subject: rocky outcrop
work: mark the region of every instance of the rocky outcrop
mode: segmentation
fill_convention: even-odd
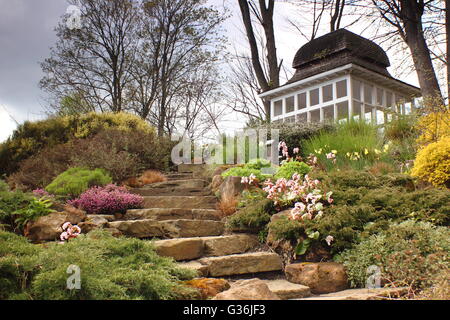
[[[284,300],[293,299],[297,299],[311,296],[311,292],[309,287],[299,284],[295,284],[283,279],[276,280],[263,280],[268,286],[271,291],[277,295],[280,299]]]
[[[244,186],[241,182],[241,177],[235,177],[229,176],[224,179],[224,180],[222,184],[220,185],[219,190],[220,197],[225,199],[234,197],[238,195],[244,190]]]
[[[335,262],[321,262],[317,263],[299,263],[287,265],[285,269],[286,279],[291,282],[307,286],[310,288],[312,293],[317,294],[328,293],[340,291],[348,288],[348,279],[343,265]]]
[[[280,298],[270,290],[267,284],[263,281],[259,279],[255,278],[256,279],[243,280],[239,280],[232,284],[230,289],[216,295],[212,300],[280,300]]]

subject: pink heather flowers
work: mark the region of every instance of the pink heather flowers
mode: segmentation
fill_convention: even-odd
[[[61,241],[66,241],[70,239],[78,237],[81,233],[81,229],[76,225],[73,225],[69,222],[67,222],[62,225],[62,229],[63,231],[60,236]]]
[[[92,214],[112,214],[120,212],[121,213],[129,209],[140,208],[143,203],[143,197],[129,192],[126,188],[111,184],[104,187],[94,187],[86,191],[76,199],[68,202],[68,204]]]

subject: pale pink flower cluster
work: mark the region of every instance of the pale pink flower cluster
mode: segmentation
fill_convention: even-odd
[[[279,142],[278,149],[281,150],[283,158],[284,157],[289,158],[288,146],[287,145],[284,141],[280,141],[282,142]]]
[[[255,184],[257,185],[258,184],[258,180],[254,174],[253,173],[249,175],[251,176],[246,177],[242,177],[241,179],[241,183],[243,184],[250,185],[248,186]]]
[[[81,233],[81,229],[77,225],[73,225],[69,222],[67,222],[62,225],[62,229],[63,231],[60,236],[60,239],[63,241],[78,237]]]
[[[328,246],[331,246],[331,244],[334,240],[334,237],[330,235],[328,235],[325,239],[326,243],[327,241]]]
[[[336,162],[336,157],[335,153],[331,152],[327,154],[326,155],[327,159],[331,160],[333,163],[334,165]]]
[[[275,205],[288,205],[295,201],[296,201],[294,208],[290,211],[290,218],[294,220],[320,218],[323,214],[324,202],[330,204],[334,201],[331,197],[332,191],[325,194],[318,188],[320,181],[311,179],[307,174],[302,181],[300,175],[294,174],[291,180],[279,179],[274,183],[269,180],[265,182],[265,187],[262,189],[268,194],[267,198],[274,201]]]

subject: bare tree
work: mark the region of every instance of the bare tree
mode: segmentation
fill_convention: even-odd
[[[251,61],[255,76],[257,80],[259,88],[258,92],[264,92],[279,86],[280,80],[280,76],[281,62],[278,61],[275,39],[273,18],[274,14],[274,8],[275,0],[238,0],[242,18],[246,33],[251,55]],[[264,32],[265,47],[263,48],[258,44],[254,29],[261,26]],[[270,121],[270,102],[264,99],[265,120]],[[266,73],[263,67],[263,58],[267,62],[268,68]],[[261,52],[265,52],[265,57],[261,57]],[[255,22],[252,18],[253,15],[256,19]]]
[[[130,86],[130,95],[134,97],[133,110],[144,119],[148,119],[157,126],[159,135],[163,134],[168,127],[168,123],[173,123],[174,119],[171,103],[174,96],[179,95],[179,90],[187,85],[194,86],[202,84],[189,81],[191,74],[195,73],[199,68],[208,68],[208,66],[216,64],[221,52],[223,40],[219,33],[219,27],[225,18],[225,16],[212,8],[204,6],[205,0],[161,0],[144,3],[144,10],[145,19],[143,23],[142,40],[137,61],[133,69],[133,82]]]
[[[118,112],[124,109],[124,88],[130,80],[129,71],[133,62],[136,49],[136,35],[139,25],[137,5],[132,0],[70,0],[69,3],[78,7],[81,11],[82,25],[80,29],[69,29],[62,20],[56,28],[58,42],[51,50],[51,57],[40,64],[45,74],[39,85],[58,99],[77,92],[89,105],[95,106],[97,110]]]
[[[409,47],[414,65],[418,78],[423,97],[426,99],[430,99],[437,96],[439,100],[443,101],[442,95],[432,61],[431,53],[426,40],[423,24],[423,17],[425,13],[435,1],[413,0],[372,0],[373,4],[377,9],[382,18],[393,27],[396,33]]]

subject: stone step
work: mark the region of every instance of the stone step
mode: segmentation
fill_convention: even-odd
[[[193,173],[205,170],[206,166],[205,164],[181,164],[177,166],[177,169],[179,173]]]
[[[216,207],[217,198],[214,196],[145,196],[143,206],[145,208],[175,208],[198,209],[215,209]]]
[[[276,253],[268,252],[255,252],[253,253],[248,253],[228,255],[224,256],[203,258],[194,261],[187,265],[179,264],[181,265],[198,271],[200,275],[213,277],[222,276],[226,276],[242,274],[255,273],[273,271],[277,271],[282,269],[282,263],[280,258]]]
[[[122,220],[136,220],[151,219],[160,221],[165,220],[190,219],[197,220],[213,220],[217,221],[221,220],[221,213],[219,210],[209,209],[196,209],[174,208],[151,208],[147,209],[132,209],[127,211]]]
[[[166,175],[166,177],[169,181],[174,180],[184,180],[193,179],[194,177],[192,173],[170,173]]]
[[[337,292],[326,294],[319,295],[305,298],[295,299],[296,300],[380,300],[395,299],[400,297],[404,295],[408,292],[408,288],[398,287],[400,288],[379,288],[369,289],[365,288],[359,289],[349,289]]]
[[[268,286],[270,290],[278,296],[281,300],[298,299],[312,296],[311,295],[311,292],[309,287],[303,285],[297,284],[292,283],[284,279],[277,279],[275,280],[263,280]]]
[[[185,188],[167,187],[165,188],[146,188],[132,189],[131,192],[138,194],[142,196],[198,196],[214,196],[210,189],[204,188]]]
[[[174,180],[156,183],[151,184],[139,189],[143,189],[145,190],[149,189],[152,190],[169,188],[174,189],[198,188],[205,188],[208,184],[208,182],[204,180],[200,179],[180,179],[178,180]]]
[[[159,255],[172,257],[177,261],[186,260],[191,260],[203,257],[220,256],[235,254],[240,253],[244,253],[256,247],[260,243],[255,235],[243,234],[235,234],[231,235],[210,237],[183,238],[164,240],[155,241],[155,246]]]
[[[175,238],[190,237],[213,236],[217,236],[222,234],[224,230],[224,223],[219,221],[205,220],[195,220],[185,219],[171,220],[157,221],[153,219],[144,219],[142,220],[120,221],[109,222],[109,227],[115,228],[117,229],[127,236],[139,238],[151,238],[155,237],[160,238]]]

